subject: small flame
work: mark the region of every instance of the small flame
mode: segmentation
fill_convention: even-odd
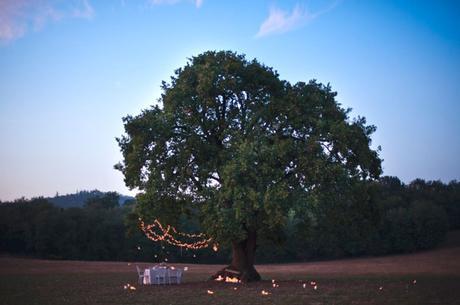
[[[122,287],[126,290],[127,289],[132,290],[136,290],[136,287],[133,286],[128,283]]]
[[[214,244],[212,248],[216,253],[218,250],[218,245],[216,244]]]
[[[225,282],[234,283],[240,283],[240,280],[239,279],[235,277],[236,278],[232,278],[227,276],[225,279]]]
[[[214,280],[217,281],[224,281],[230,283],[240,283],[240,280],[239,279],[235,277],[231,277],[227,276],[225,278],[220,275]]]
[[[214,291],[211,290],[207,290],[207,294],[211,295],[214,294]]]

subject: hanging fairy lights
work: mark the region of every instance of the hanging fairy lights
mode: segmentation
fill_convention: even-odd
[[[168,225],[164,227],[156,218],[152,224],[145,224],[141,217],[139,218],[140,226],[141,230],[143,231],[147,238],[155,242],[163,241],[175,246],[184,248],[189,249],[196,250],[209,247],[211,243],[212,238],[207,237],[204,233],[192,234],[185,233],[177,231],[173,226]],[[179,237],[190,239],[195,241],[192,242],[187,242],[179,239]],[[213,246],[213,250],[216,251],[218,250],[218,246],[214,242]]]

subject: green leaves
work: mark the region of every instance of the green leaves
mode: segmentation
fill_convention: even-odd
[[[248,230],[272,230],[285,224],[289,212],[307,203],[312,194],[312,190],[337,179],[365,179],[377,177],[381,171],[379,154],[369,148],[370,136],[376,129],[372,126],[367,126],[364,118],[349,122],[349,110],[343,110],[335,100],[336,93],[330,88],[314,81],[292,85],[280,79],[276,71],[255,61],[247,61],[244,56],[228,51],[204,53],[190,59],[186,66],[175,71],[170,83],[162,83],[163,92],[160,102],[162,106],[145,110],[138,116],[124,118],[126,134],[118,140],[124,161],[116,166],[124,175],[127,186],[141,189],[139,212],[175,222],[181,214],[198,217],[204,229],[219,242],[243,239]]]

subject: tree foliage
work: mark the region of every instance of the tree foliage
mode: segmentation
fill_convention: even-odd
[[[144,111],[138,116],[124,117],[125,135],[118,140],[124,159],[116,168],[123,172],[126,184],[132,188],[138,188],[143,192],[138,198],[141,204],[140,213],[150,215],[169,223],[176,223],[182,213],[200,218],[203,229],[221,244],[247,240],[251,233],[257,234],[282,228],[286,223],[288,212],[300,210],[320,192],[333,191],[337,181],[376,179],[382,171],[377,151],[370,149],[370,136],[375,130],[375,126],[367,126],[365,118],[350,120],[349,111],[340,107],[331,88],[314,81],[292,84],[281,80],[276,72],[254,60],[248,62],[244,56],[229,52],[207,52],[191,59],[185,67],[177,70],[169,83],[162,83],[163,92],[158,105]]]

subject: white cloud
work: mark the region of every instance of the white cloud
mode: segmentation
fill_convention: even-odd
[[[55,22],[65,18],[82,18],[89,19],[94,16],[94,10],[88,0],[69,0],[65,1],[55,0],[0,0],[0,42],[7,42],[22,37],[31,29],[35,31],[41,30],[48,22]]]
[[[187,2],[194,3],[197,8],[199,8],[202,6],[203,2],[203,0],[150,0],[149,2],[154,5],[158,5],[169,4],[167,5],[177,4],[177,3],[186,1]]]
[[[79,7],[77,7],[73,10],[72,15],[74,17],[81,18],[90,19],[94,17],[94,10],[93,8],[88,1],[89,0],[81,0],[81,6]]]
[[[325,9],[317,12],[313,13],[309,11],[304,7],[298,4],[294,8],[290,13],[281,9],[274,7],[270,7],[269,15],[260,26],[258,33],[257,32],[256,37],[262,37],[275,34],[279,34],[287,32],[293,30],[302,26],[314,19],[320,15],[330,10],[336,6],[338,2],[334,2],[334,3]]]

